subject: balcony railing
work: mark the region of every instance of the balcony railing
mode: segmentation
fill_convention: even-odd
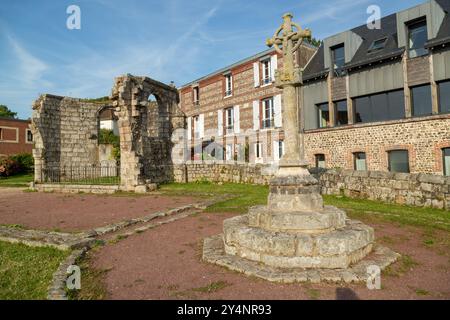
[[[272,77],[269,76],[262,79],[263,86],[264,85],[265,85],[269,84],[273,82]]]
[[[262,124],[262,128],[265,129],[273,128],[274,126],[274,119],[272,118],[270,119],[263,119]]]

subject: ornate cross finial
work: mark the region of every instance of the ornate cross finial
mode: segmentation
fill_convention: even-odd
[[[282,72],[278,72],[279,79],[279,83],[291,82],[295,80],[294,69],[298,67],[294,61],[294,54],[303,42],[303,39],[311,39],[311,31],[308,29],[303,30],[300,26],[292,21],[293,15],[290,13],[286,13],[283,17],[283,23],[277,30],[272,38],[266,40],[266,44],[270,47],[274,46],[278,53],[283,55],[284,70]]]

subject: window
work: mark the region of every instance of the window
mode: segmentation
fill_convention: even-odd
[[[366,153],[362,152],[357,152],[353,154],[354,156],[354,170],[361,171],[365,171],[367,170],[366,161]]]
[[[372,43],[368,50],[369,53],[375,52],[380,50],[384,49],[387,41],[387,38],[381,38],[383,39],[376,40]]]
[[[225,109],[226,123],[226,125],[227,133],[231,133],[234,132],[234,108],[233,107]]]
[[[344,74],[342,68],[344,67],[345,61],[345,48],[343,44],[330,49],[331,50],[331,55],[333,66],[334,71],[335,69],[335,73],[338,77]]]
[[[408,173],[410,172],[408,151],[406,150],[394,150],[388,152],[389,171],[391,172]]]
[[[325,155],[323,154],[316,154],[315,156],[315,160],[316,168],[320,168],[325,169]]]
[[[261,62],[262,66],[262,79],[263,85],[268,84],[272,82],[271,67],[271,58],[264,60]]]
[[[450,81],[446,81],[438,84],[439,96],[439,113],[450,113]]]
[[[272,128],[274,125],[274,107],[273,98],[267,98],[269,99],[265,99],[262,101],[263,113],[263,121],[262,125],[263,129]]]
[[[405,118],[404,90],[398,90],[362,97],[354,98],[355,121],[358,123],[365,123],[381,121],[395,120]]]
[[[284,154],[284,141],[280,140],[278,142],[278,156],[280,160]]]
[[[255,142],[255,157],[257,161],[261,160],[263,157],[262,143],[261,142],[257,142],[256,144]]]
[[[0,141],[3,140],[3,132],[1,127],[0,130]]]
[[[450,148],[445,148],[442,150],[443,154],[443,161],[444,175],[446,176],[450,176]]]
[[[233,85],[232,81],[232,77],[231,73],[226,75],[225,76],[225,97],[231,96],[232,94],[232,89]]]
[[[338,126],[342,125],[346,125],[348,124],[348,120],[347,101],[345,100],[341,101],[339,101],[335,103],[335,108],[336,112],[335,113],[336,119],[336,123]]]
[[[427,26],[426,20],[422,20],[411,24],[407,26],[408,28],[408,41],[409,57],[412,58],[422,56],[428,54],[428,50],[424,47],[428,39]]]
[[[316,106],[318,113],[318,127],[320,128],[324,128],[329,126],[330,124],[329,105],[328,103],[321,103],[323,104],[316,105]]]
[[[33,135],[31,130],[30,129],[26,129],[26,142],[28,143],[32,143],[33,141]]]
[[[199,105],[199,88],[198,86],[193,88],[193,99],[194,105]]]
[[[200,138],[199,125],[199,116],[195,116],[194,119],[194,136],[197,140],[198,139]]]
[[[420,86],[411,88],[412,102],[412,112],[413,116],[417,116],[432,115],[432,107],[431,88],[429,84],[424,86]]]

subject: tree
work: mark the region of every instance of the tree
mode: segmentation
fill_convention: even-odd
[[[16,118],[17,114],[16,112],[12,112],[6,105],[0,105],[0,117],[12,118]]]
[[[322,45],[323,41],[315,38],[311,38],[313,39],[309,40],[309,43],[317,47],[320,47]]]

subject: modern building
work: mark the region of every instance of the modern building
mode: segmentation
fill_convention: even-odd
[[[380,29],[365,25],[328,37],[309,60],[309,55],[314,49],[308,46],[301,47],[304,70],[303,75],[304,84],[299,90],[299,112],[303,120],[300,125],[305,143],[306,154],[311,166],[360,170],[420,173],[421,172],[450,175],[450,0],[431,0],[420,5],[385,17],[380,20]],[[274,51],[269,50],[182,87],[180,91],[181,107],[189,116],[188,127],[192,132],[190,138],[195,159],[201,159],[203,143],[214,137],[216,143],[221,142],[225,150],[223,159],[232,160],[237,149],[247,146],[250,155],[247,160],[254,163],[276,161],[282,153],[283,132],[280,113],[283,109],[279,90],[273,87],[272,81],[264,82],[265,76],[273,77],[273,67],[266,67],[267,60],[273,64]],[[216,158],[223,156],[215,154]]]
[[[31,120],[23,120],[7,118],[0,117],[0,156],[7,156],[22,153],[32,153],[33,145],[33,136],[30,128]]]

